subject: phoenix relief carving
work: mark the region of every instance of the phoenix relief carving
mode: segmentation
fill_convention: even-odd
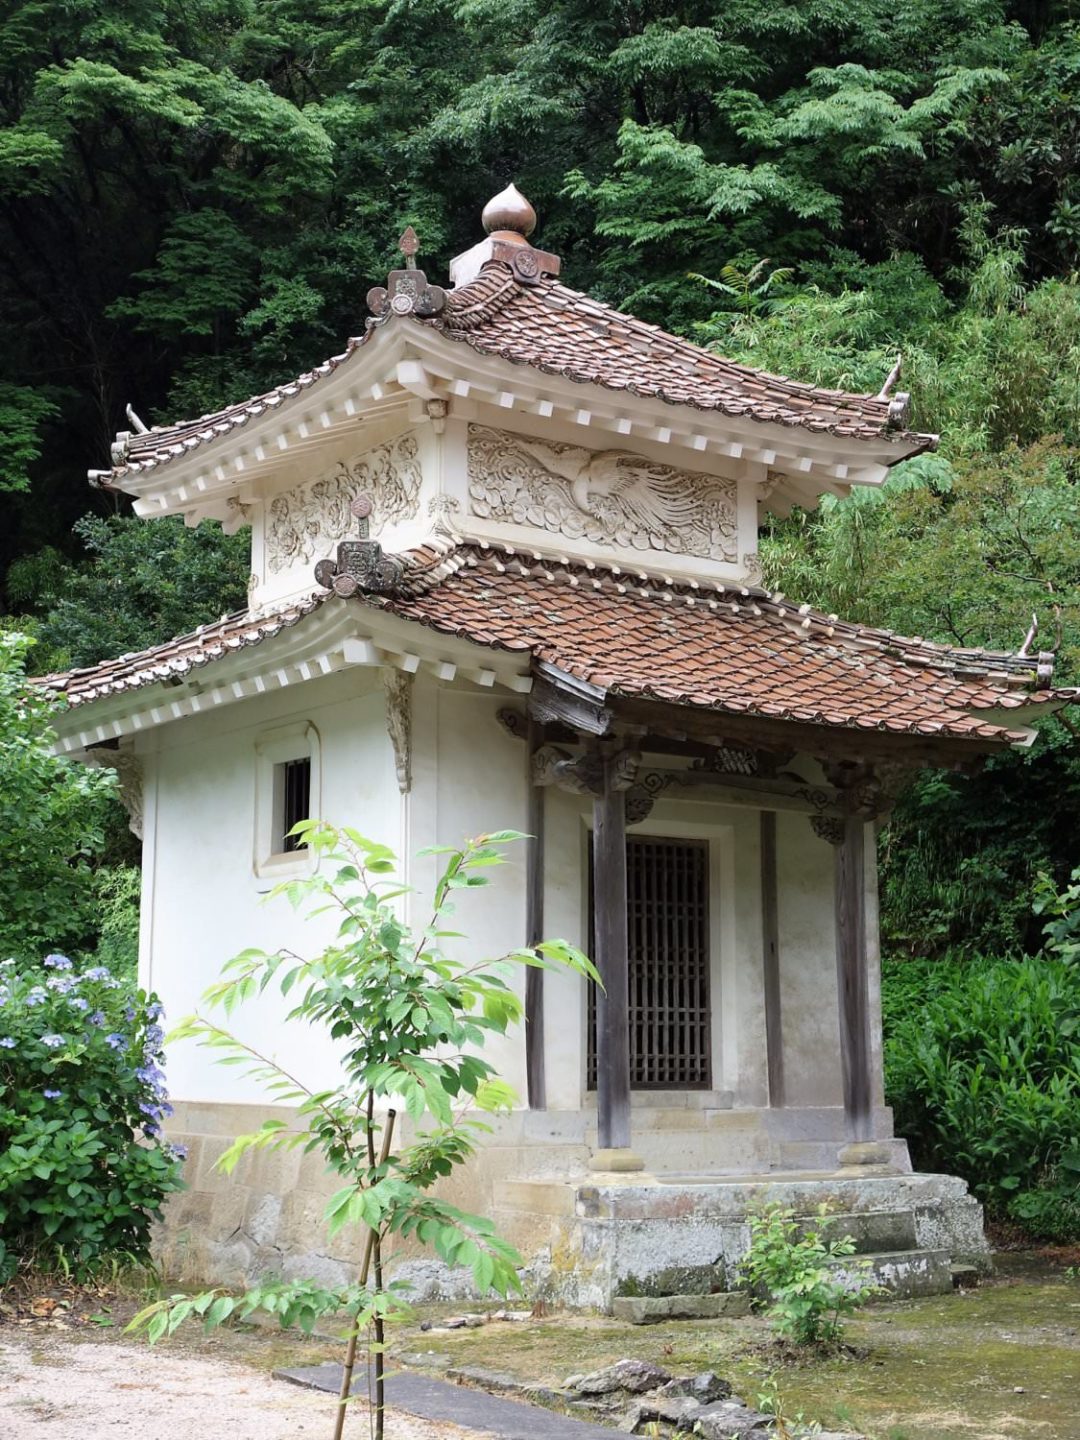
[[[267,564],[273,574],[329,555],[336,543],[350,535],[354,522],[349,508],[352,501],[360,492],[372,497],[371,534],[377,536],[387,524],[402,518],[417,508],[422,476],[415,437],[409,433],[350,462],[340,461],[331,475],[301,485],[274,498],[270,503],[267,533]]]
[[[568,537],[644,550],[657,550],[726,561],[737,559],[737,508],[734,482],[681,471],[620,451],[592,451],[571,445],[550,443],[470,425],[468,454],[470,508],[475,516],[534,526]]]

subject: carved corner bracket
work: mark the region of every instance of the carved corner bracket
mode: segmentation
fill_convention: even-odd
[[[118,787],[118,797],[127,815],[130,831],[139,839],[143,839],[144,821],[143,770],[141,757],[131,750],[112,749],[103,747],[94,747],[86,752],[86,762],[96,768],[109,768],[116,772]]]
[[[412,738],[411,729],[412,675],[400,670],[385,670],[383,674],[386,714],[386,727],[393,748],[399,792],[406,795],[411,790],[412,772]]]

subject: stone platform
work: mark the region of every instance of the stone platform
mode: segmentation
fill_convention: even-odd
[[[821,1204],[829,1207],[826,1236],[852,1235],[858,1259],[868,1263],[876,1282],[898,1295],[944,1293],[952,1288],[951,1264],[966,1264],[989,1270],[989,1250],[982,1229],[982,1211],[961,1180],[949,1176],[893,1173],[885,1167],[847,1167],[833,1172],[776,1172],[739,1176],[594,1175],[587,1180],[555,1181],[548,1179],[498,1182],[494,1188],[496,1226],[530,1258],[529,1275],[537,1293],[567,1305],[610,1311],[616,1297],[703,1294],[730,1290],[750,1238],[748,1216],[768,1204],[778,1204],[812,1220]]]

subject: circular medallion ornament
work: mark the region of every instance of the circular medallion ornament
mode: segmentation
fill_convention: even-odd
[[[357,519],[368,519],[373,511],[373,502],[371,496],[365,493],[356,496],[350,503],[350,513]]]
[[[332,589],[335,573],[335,567],[333,561],[329,559],[323,559],[318,562],[315,568],[315,579],[317,584],[326,589]]]
[[[414,297],[408,294],[396,293],[390,301],[390,306],[394,313],[400,315],[405,315],[411,313],[414,307]]]
[[[513,266],[518,275],[525,279],[535,279],[539,272],[539,264],[535,252],[529,248],[515,255],[513,259]]]
[[[345,573],[334,576],[332,588],[339,597],[346,598],[353,596],[359,588],[356,578],[349,574]]]

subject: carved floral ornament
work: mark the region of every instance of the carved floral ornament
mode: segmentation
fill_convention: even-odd
[[[302,484],[270,501],[266,541],[268,569],[274,574],[328,555],[336,543],[348,536],[355,522],[349,505],[360,492],[372,498],[372,532],[377,535],[385,526],[414,512],[418,504],[422,476],[415,437],[408,433],[350,462],[340,461],[331,475]]]
[[[618,450],[594,451],[470,425],[468,443],[469,496],[471,512],[478,517],[535,526],[571,539],[734,562],[738,559],[736,489],[730,480],[681,471]]]

